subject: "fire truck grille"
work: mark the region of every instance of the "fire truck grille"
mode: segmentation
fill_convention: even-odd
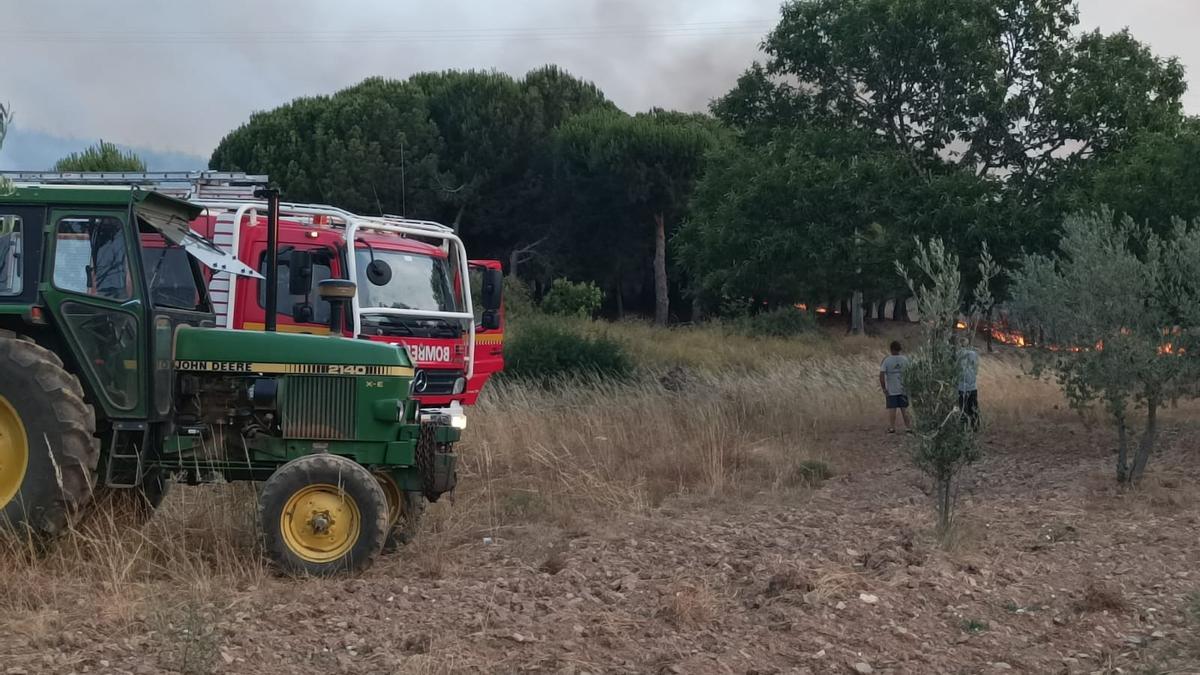
[[[322,440],[345,440],[355,438],[356,388],[354,378],[344,377],[307,376],[290,376],[283,379],[280,400],[283,436],[287,438]]]
[[[428,369],[423,371],[426,375],[427,379],[427,385],[424,390],[416,393],[419,395],[449,395],[454,394],[454,389],[456,381],[464,376],[463,371],[457,370],[446,370]]]

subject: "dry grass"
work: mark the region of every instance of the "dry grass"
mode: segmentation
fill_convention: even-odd
[[[497,382],[475,409],[461,450],[460,491],[429,509],[421,538],[398,559],[380,564],[414,566],[428,579],[452,575],[453,547],[489,536],[498,542],[519,529],[566,533],[596,526],[617,514],[645,514],[669,497],[722,498],[758,492],[788,494],[819,489],[827,471],[841,472],[829,439],[837,432],[883,420],[876,370],[886,342],[881,337],[839,342],[821,337],[797,340],[752,340],[699,329],[655,331],[638,323],[612,327],[647,366],[635,379],[623,382],[576,382],[549,389]],[[3,628],[51,649],[50,637],[97,611],[118,625],[132,626],[163,618],[170,627],[162,635],[190,636],[160,647],[177,655],[181,671],[212,660],[199,623],[236,590],[259,586],[271,575],[256,545],[254,486],[223,485],[197,488],[178,487],[145,529],[124,526],[118,513],[100,513],[44,554],[22,541],[0,542],[0,614]],[[1016,356],[984,356],[980,381],[987,413],[992,420],[1011,421],[1051,408],[1060,401],[1055,386],[1023,376]],[[719,600],[705,586],[681,581],[663,596],[662,615],[676,625],[694,627],[710,622]],[[776,591],[824,595],[844,586],[849,572],[779,572]],[[530,564],[552,574],[568,565],[553,541],[532,555]],[[688,374],[681,387],[664,387],[659,378],[667,367],[687,365]]]

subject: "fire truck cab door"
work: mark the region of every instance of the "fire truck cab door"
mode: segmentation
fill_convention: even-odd
[[[473,404],[480,393],[488,378],[494,374],[503,370],[504,365],[503,348],[505,321],[503,302],[498,312],[499,318],[499,326],[491,329],[485,328],[482,321],[483,311],[480,292],[483,284],[483,271],[488,269],[501,270],[500,261],[488,260],[469,260],[471,275],[471,286],[476,317],[475,352],[474,374],[467,386],[467,404]]]

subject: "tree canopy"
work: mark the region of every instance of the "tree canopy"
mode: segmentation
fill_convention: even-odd
[[[146,171],[146,166],[143,160],[131,151],[123,151],[115,144],[101,140],[97,144],[87,147],[82,151],[69,154],[56,162],[52,170],[62,172],[83,172],[116,171],[142,172]]]
[[[1182,67],[1177,60],[1158,58],[1126,31],[1110,35],[1078,32],[1079,15],[1073,0],[794,0],[783,5],[781,22],[765,40],[766,64],[752,67],[733,90],[715,104],[714,111],[726,122],[742,127],[791,125],[829,118],[885,137],[915,162],[937,157],[984,175],[993,173],[1021,178],[1044,177],[1068,159],[1095,156],[1118,146],[1131,130],[1166,127],[1177,119],[1185,87]]]

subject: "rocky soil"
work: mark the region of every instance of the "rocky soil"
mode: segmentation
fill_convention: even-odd
[[[902,436],[886,436],[873,429],[852,429],[831,438],[828,459],[836,475],[815,489],[715,497],[691,494],[670,500],[647,516],[581,515],[573,528],[540,523],[425,540],[380,562],[360,578],[333,580],[261,579],[233,588],[156,587],[154,598],[134,605],[102,595],[49,605],[0,621],[0,672],[436,673],[453,672],[660,673],[1200,673],[1200,450],[1193,427],[1170,428],[1144,488],[1126,493],[1112,485],[1107,434],[1065,420],[1033,432],[988,431],[986,460],[965,476],[960,497],[961,522],[947,547],[932,538],[929,487],[905,459]]]

